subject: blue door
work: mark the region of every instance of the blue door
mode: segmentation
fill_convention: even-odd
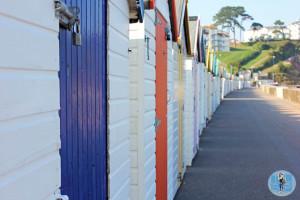
[[[107,196],[106,153],[106,4],[107,0],[64,0],[67,6],[79,8],[79,14],[81,37],[81,45],[76,46],[73,41],[72,32],[60,26],[59,42],[60,40],[60,102],[61,148],[60,152],[61,158],[61,194],[68,195],[70,200],[104,200]]]

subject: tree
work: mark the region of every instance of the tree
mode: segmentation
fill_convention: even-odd
[[[280,20],[276,20],[274,23],[274,25],[279,26],[284,26],[286,24],[284,22]]]
[[[285,23],[284,22],[280,20],[276,20],[274,23],[275,27],[276,25],[276,30],[272,31],[275,33],[279,33],[278,32],[282,34],[283,39],[285,39],[285,35],[284,31],[285,27]]]
[[[251,28],[253,30],[259,30],[264,27],[263,26],[263,25],[257,22],[253,22],[255,23],[252,23]]]
[[[241,23],[240,21],[241,26],[243,26],[243,22],[247,20],[254,20],[254,18],[250,15],[246,13],[242,14],[241,15]],[[242,39],[242,31],[244,30],[240,29],[240,42]]]
[[[253,22],[250,28],[251,28],[251,29],[254,33],[259,30],[263,28],[263,25],[257,22]],[[255,36],[253,36],[253,37],[255,41]]]
[[[233,33],[235,48],[236,46],[236,28],[238,28],[242,30],[246,30],[245,29],[241,24],[239,20],[239,18],[244,17],[242,16],[246,14],[245,8],[241,6],[234,7],[230,6],[228,6],[221,8],[221,9],[213,18],[213,20],[217,26],[222,26],[222,28],[227,28]]]

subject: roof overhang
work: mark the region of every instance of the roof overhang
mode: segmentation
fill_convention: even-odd
[[[192,55],[199,55],[199,40],[200,22],[199,17],[195,16],[191,16],[187,19],[189,20],[189,32],[190,32],[191,52]]]
[[[144,19],[144,10],[150,9],[154,9],[155,5],[155,0],[126,0],[128,1],[129,9],[129,19],[130,23],[134,23],[138,22],[142,23]]]
[[[187,8],[187,4],[186,7],[184,15],[183,25],[185,36],[187,53],[188,55],[192,55],[191,48],[190,30],[189,29],[189,20]]]
[[[186,4],[187,0],[168,0],[169,6],[170,17],[171,25],[173,40],[175,42],[177,42],[180,36],[181,30],[183,26],[184,15],[185,13],[186,8]]]

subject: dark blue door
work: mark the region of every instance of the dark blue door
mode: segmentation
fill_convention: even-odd
[[[60,44],[60,101],[61,109],[60,113],[61,123],[61,193],[69,196],[69,200],[101,200],[106,199],[107,193],[106,158],[106,4],[107,0],[64,0],[67,6],[79,7],[80,11],[79,17],[81,26],[82,46],[74,46],[72,39],[72,32],[61,27],[59,36]]]

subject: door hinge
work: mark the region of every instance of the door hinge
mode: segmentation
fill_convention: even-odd
[[[161,120],[160,119],[156,117],[155,119],[154,126],[156,130],[161,124]]]
[[[77,7],[70,7],[65,4],[62,0],[54,0],[55,14],[56,16],[59,20],[60,25],[65,28],[71,30],[73,26],[78,18],[79,12],[80,14],[80,9]]]

